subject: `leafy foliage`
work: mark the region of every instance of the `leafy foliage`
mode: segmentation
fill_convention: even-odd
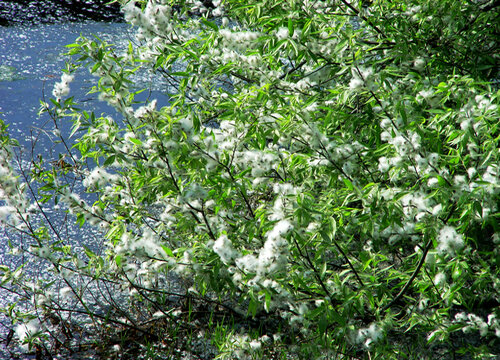
[[[226,1],[222,2],[160,1],[123,1],[125,18],[137,28],[136,41],[122,54],[98,39],[81,38],[68,49],[74,60],[56,86],[51,104],[43,103],[43,111],[58,123],[72,119],[74,143],[62,137],[68,153],[56,162],[40,161],[22,172],[26,181],[40,184],[31,201],[40,212],[42,202],[60,204],[82,226],[96,227],[105,241],[102,252],[86,248],[84,255],[73,252],[50,224],[33,224],[27,212],[17,210],[22,224],[3,219],[15,231],[22,231],[34,241],[32,247],[21,252],[46,259],[65,286],[60,291],[100,329],[111,323],[154,337],[146,325],[152,318],[191,325],[192,304],[207,309],[216,330],[212,341],[222,357],[277,357],[283,347],[295,357],[392,358],[494,358],[500,354],[499,266],[500,149],[498,71],[498,2],[481,1],[317,1]],[[117,110],[120,119],[92,114],[78,108],[66,90],[76,69],[86,65],[98,80],[93,91]],[[52,282],[34,287],[22,283],[10,269],[4,269],[4,282],[29,293],[36,305],[33,311],[43,323],[49,314],[64,314],[59,297],[46,295],[57,283]],[[155,100],[137,105],[134,75],[144,69],[156,73],[168,87],[170,105],[159,109]],[[93,310],[85,293],[87,281],[109,286],[129,300],[127,306],[105,297],[114,310],[104,316]],[[174,296],[185,305],[178,312],[168,299],[173,280],[184,288]],[[243,326],[239,327],[216,316],[222,308]]]

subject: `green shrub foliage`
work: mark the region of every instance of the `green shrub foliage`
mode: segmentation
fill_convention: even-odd
[[[294,1],[235,0],[197,1],[123,1],[124,18],[136,28],[136,36],[122,53],[99,39],[81,38],[68,48],[72,60],[53,92],[53,100],[42,103],[43,116],[51,116],[57,129],[62,122],[73,121],[72,137],[60,137],[68,152],[59,159],[37,158],[28,167],[16,166],[16,151],[5,134],[2,139],[0,216],[11,237],[12,253],[26,261],[33,257],[53,270],[51,280],[25,281],[22,267],[3,266],[3,288],[18,294],[18,304],[5,310],[16,322],[16,336],[27,349],[54,351],[49,319],[67,320],[72,313],[79,313],[83,323],[101,330],[109,326],[150,332],[145,324],[160,318],[189,325],[189,319],[168,307],[172,281],[183,289],[177,291],[215,314],[218,306],[246,326],[218,322],[228,335],[212,341],[219,357],[264,358],[283,353],[300,358],[390,359],[429,358],[495,358],[500,355],[500,201],[499,42],[499,2],[454,0]],[[69,214],[68,220],[95,229],[101,250],[76,251],[44,213],[49,205]],[[69,96],[69,85],[80,67],[87,67],[96,79],[93,90],[118,113],[108,117],[87,111]],[[140,90],[134,76],[149,70],[169,96],[169,106],[159,108],[154,98],[139,104],[134,98]],[[97,286],[111,311],[98,312],[88,293]]]

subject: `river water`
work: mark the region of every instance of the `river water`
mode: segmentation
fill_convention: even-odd
[[[129,40],[134,36],[129,24],[119,23],[86,22],[84,23],[50,24],[27,26],[0,27],[0,116],[9,126],[9,134],[19,141],[21,146],[19,152],[24,163],[28,164],[32,157],[40,154],[45,158],[57,159],[59,153],[64,151],[61,144],[54,144],[50,136],[53,126],[48,115],[39,116],[40,100],[45,97],[45,102],[51,97],[54,84],[59,81],[67,58],[61,55],[66,51],[65,45],[73,43],[81,35],[90,37],[94,34],[101,39],[115,45],[116,49],[125,49]],[[89,90],[95,85],[98,79],[90,75],[87,69],[80,69],[72,83],[70,96],[75,96],[75,101],[83,103],[86,111],[93,111],[98,115],[104,113],[117,116],[115,111],[97,99],[97,94],[88,94]],[[101,239],[88,229],[70,226],[66,228],[65,238],[74,249],[82,249],[83,245],[98,250]],[[19,265],[10,254],[4,230],[0,224],[0,264]],[[38,263],[27,267],[26,272],[33,272],[34,276],[45,277],[50,276],[50,272]],[[140,87],[154,84],[151,74],[141,72],[135,82]],[[0,339],[5,337],[12,326],[7,318],[0,318]],[[9,293],[0,289],[0,308],[14,300]],[[160,106],[167,104],[167,96],[158,91],[153,91],[150,95],[157,99]],[[0,359],[6,359],[12,356],[9,349],[0,344]],[[69,133],[72,124],[68,121],[60,125],[62,133]],[[143,100],[149,95],[144,91]],[[46,213],[51,214],[52,210],[48,208]],[[23,247],[28,247],[26,242]]]
[[[0,27],[0,117],[10,125],[11,134],[17,138],[24,141],[30,127],[40,127],[46,119],[40,119],[37,115],[41,100],[45,94],[47,99],[51,97],[52,90],[54,83],[60,80],[61,71],[65,66],[65,57],[61,55],[66,51],[65,45],[72,43],[77,39],[80,34],[90,38],[93,34],[123,50],[133,35],[133,31],[128,24],[116,23],[87,22],[85,23],[75,23],[48,25]],[[86,108],[98,112],[114,113],[111,109],[103,103],[96,100],[96,95],[87,95],[88,90],[98,81],[85,71],[81,71],[72,83],[70,96],[75,96],[75,100],[84,100]],[[166,97],[158,92],[154,95],[159,98],[159,103],[166,104]],[[151,79],[146,74],[142,74],[142,84],[146,86]]]

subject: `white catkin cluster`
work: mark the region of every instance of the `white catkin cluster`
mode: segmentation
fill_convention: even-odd
[[[74,80],[74,76],[70,74],[64,73],[63,74],[59,82],[55,83],[52,93],[52,95],[57,99],[55,100],[59,101],[64,97],[68,96],[70,91],[70,83]]]
[[[368,327],[359,329],[355,334],[354,338],[356,343],[363,344],[367,348],[369,348],[383,337],[383,331],[377,324],[373,323]]]
[[[25,221],[29,218],[29,214],[33,208],[30,204],[25,192],[26,186],[19,179],[19,177],[14,170],[11,163],[13,159],[13,153],[10,147],[5,146],[0,148],[0,224],[8,224],[12,226],[22,228],[26,226]]]
[[[455,315],[455,322],[458,323],[465,324],[462,330],[465,333],[469,333],[474,330],[478,330],[481,337],[485,337],[491,333],[500,338],[500,322],[495,314],[489,314],[486,321],[478,315],[469,313],[469,314],[461,312]]]

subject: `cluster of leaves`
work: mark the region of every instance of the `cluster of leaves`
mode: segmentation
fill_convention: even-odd
[[[137,27],[136,43],[120,54],[104,42],[82,38],[69,48],[75,62],[66,70],[69,74],[86,65],[99,80],[93,91],[117,110],[119,119],[81,111],[64,90],[73,76],[65,75],[51,104],[43,103],[44,110],[57,124],[70,118],[77,141],[61,138],[69,153],[55,162],[34,161],[31,175],[21,172],[41,186],[33,194],[36,204],[53,202],[75,216],[78,225],[90,224],[106,239],[102,254],[87,248],[84,256],[71,250],[49,225],[39,228],[9,223],[12,230],[20,229],[37,241],[23,252],[49,260],[80,312],[88,314],[96,327],[106,321],[147,333],[144,324],[153,317],[177,321],[168,296],[193,299],[215,312],[222,307],[246,324],[222,341],[215,341],[220,356],[261,357],[288,342],[291,354],[318,357],[334,354],[348,358],[417,358],[442,356],[497,357],[500,346],[499,294],[500,119],[498,81],[498,2],[484,1],[291,1],[123,1],[126,20]],[[108,296],[116,314],[99,315],[89,306],[83,278],[103,282],[128,299],[130,308],[143,307],[137,316]],[[156,100],[136,104],[134,78],[143,70],[154,72],[165,83],[170,105],[158,109]],[[37,314],[68,311],[56,303],[61,299],[45,294],[54,283],[37,287],[22,286],[10,270],[4,269],[4,283],[14,282],[33,295]],[[182,286],[187,295],[172,292],[172,282]],[[93,196],[76,194],[82,188]]]

